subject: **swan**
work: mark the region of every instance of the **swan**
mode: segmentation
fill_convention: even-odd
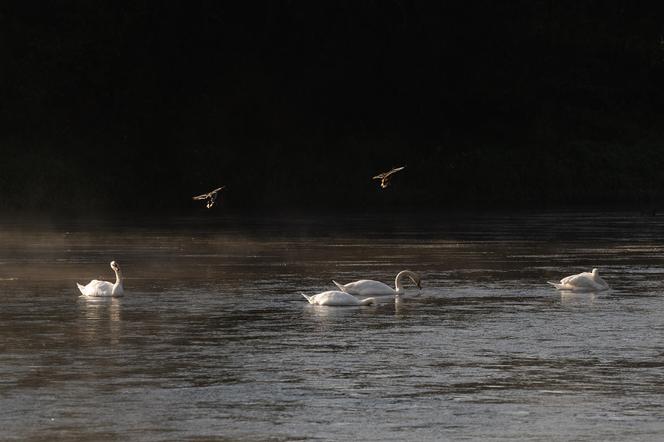
[[[123,283],[121,270],[116,262],[112,261],[110,265],[116,276],[116,281],[114,284],[110,282],[97,280],[92,280],[86,286],[76,283],[83,296],[92,297],[104,297],[109,296],[118,297],[123,295]]]
[[[329,306],[358,306],[375,304],[375,298],[368,298],[361,300],[358,299],[352,295],[345,292],[332,290],[320,293],[312,296],[308,296],[303,293],[300,294],[307,299],[310,304]]]
[[[594,268],[591,272],[584,272],[566,277],[560,280],[560,283],[548,281],[548,283],[560,290],[583,291],[599,291],[608,289],[609,286],[604,279],[599,276],[598,269]]]
[[[421,291],[421,281],[420,277],[417,273],[407,270],[403,270],[396,275],[395,280],[395,289],[381,282],[373,280],[360,280],[343,285],[333,280],[332,282],[342,291],[355,296],[380,296],[401,294],[405,291],[401,282],[404,277],[410,278],[417,286]]]

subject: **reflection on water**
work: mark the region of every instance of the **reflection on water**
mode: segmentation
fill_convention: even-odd
[[[575,304],[592,305],[596,299],[597,293],[593,292],[580,292],[560,291],[561,304]]]
[[[664,397],[662,388],[664,312],[664,240],[660,238],[664,217],[639,218],[618,214],[565,215],[409,216],[375,219],[367,217],[274,219],[240,218],[158,221],[40,224],[2,224],[0,231],[0,439],[171,440],[211,439],[274,440],[442,440],[446,439],[597,440],[657,440],[664,431]],[[298,292],[315,293],[333,288],[331,280],[378,279],[390,284],[397,272],[406,268],[419,271],[425,285],[420,295],[396,302],[389,296],[372,306],[333,308],[308,304]],[[124,299],[79,298],[76,284],[106,274],[109,260],[121,262],[126,276]],[[545,282],[598,267],[612,288],[598,293],[557,292]]]
[[[81,332],[85,340],[92,343],[104,338],[108,339],[110,345],[115,346],[119,343],[119,339],[122,325],[121,318],[121,308],[122,298],[95,298],[79,297],[78,305],[81,307],[82,314],[82,318],[81,322],[82,328]]]

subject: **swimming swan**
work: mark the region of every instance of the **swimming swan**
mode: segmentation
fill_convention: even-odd
[[[585,272],[566,277],[560,280],[560,283],[549,281],[547,282],[560,290],[583,291],[599,291],[608,289],[609,286],[604,279],[599,276],[598,269],[594,268],[591,272]]]
[[[403,270],[396,275],[395,282],[395,289],[381,282],[373,280],[360,280],[343,285],[333,280],[332,282],[342,291],[355,296],[378,296],[402,294],[404,291],[401,280],[405,277],[410,278],[417,286],[421,291],[421,281],[420,277],[417,273],[407,270]]]
[[[118,265],[114,260],[110,264],[116,276],[116,280],[115,284],[106,281],[94,280],[90,281],[86,286],[76,283],[83,296],[92,297],[102,297],[109,296],[118,297],[123,295],[123,287],[122,274]]]
[[[308,296],[303,293],[300,294],[307,299],[310,304],[328,306],[358,306],[375,304],[375,300],[372,298],[368,298],[361,300],[343,291],[327,291],[312,296]]]

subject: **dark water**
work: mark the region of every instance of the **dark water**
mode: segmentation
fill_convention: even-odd
[[[186,220],[126,222],[24,223],[4,221],[0,235],[0,440],[464,440],[662,440],[664,428],[664,218],[617,214],[452,216],[443,214],[418,217],[402,215],[391,218],[226,218]],[[407,267],[423,275],[423,294],[397,306],[389,299],[377,306],[338,308],[309,306],[301,296],[333,288],[330,280],[379,279],[392,284],[395,273]],[[113,276],[108,261],[118,260],[126,276],[124,299],[88,300],[79,298],[75,283]],[[602,293],[560,294],[544,282],[597,267],[613,289]]]

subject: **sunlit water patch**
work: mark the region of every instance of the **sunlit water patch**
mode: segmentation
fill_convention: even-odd
[[[370,217],[347,217],[341,225],[333,217],[262,220],[258,218],[224,217],[198,220],[68,223],[3,223],[0,240],[0,439],[180,440],[214,438],[253,440],[657,440],[664,431],[664,346],[664,263],[663,217],[646,218],[617,214],[478,216],[399,216],[378,222]],[[371,307],[333,308],[308,305],[301,295],[332,289],[332,279],[342,282],[371,277],[393,285],[395,273],[406,268],[422,274],[423,291],[408,287],[408,297],[398,304],[388,297]],[[80,299],[76,286],[93,278],[113,279],[108,263],[115,258],[126,275],[124,299]],[[612,288],[600,293],[558,292],[545,283],[597,266]]]

